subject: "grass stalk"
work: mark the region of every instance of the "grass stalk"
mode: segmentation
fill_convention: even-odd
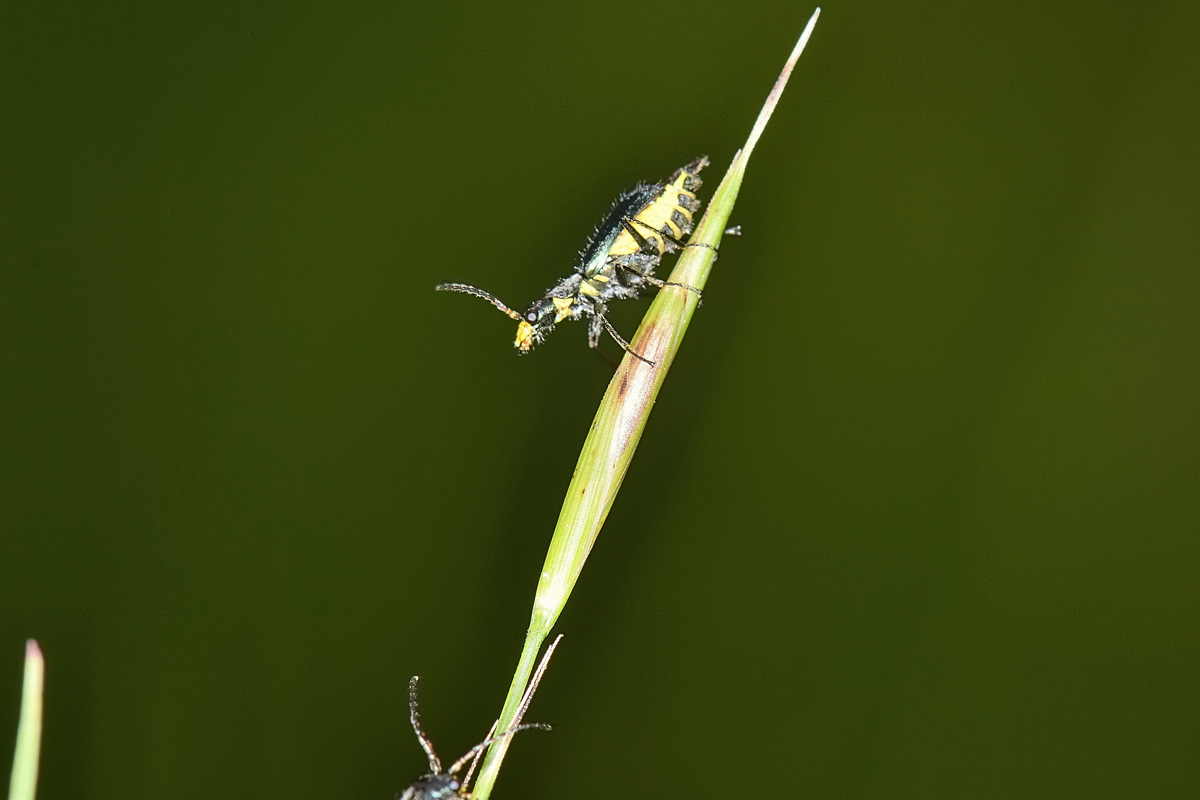
[[[510,727],[537,661],[539,651],[569,597],[624,478],[652,408],[698,304],[697,295],[684,289],[669,287],[659,291],[630,344],[654,364],[650,364],[626,354],[607,389],[588,434],[568,489],[537,586],[525,642],[496,730]],[[718,247],[739,191],[747,162],[773,111],[820,14],[819,7],[813,14],[768,97],[743,148],[735,156],[689,242]],[[669,280],[703,289],[717,254],[712,248],[686,247]],[[487,800],[512,737],[504,737],[489,749],[472,796],[473,800]]]

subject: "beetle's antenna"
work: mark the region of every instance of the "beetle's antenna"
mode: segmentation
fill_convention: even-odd
[[[519,322],[523,321],[523,317],[503,303],[497,298],[486,291],[470,285],[457,283],[444,283],[435,286],[435,290],[442,291],[454,291],[473,295],[489,302],[511,318]]]
[[[519,731],[531,729],[550,730],[550,726],[542,723],[520,724],[523,717],[529,706],[533,696],[548,666],[549,661],[562,637],[561,633],[549,647],[540,662],[525,693],[522,698],[513,721],[513,725],[500,734],[492,736],[475,746],[449,768],[447,774],[453,775],[471,758],[477,758],[484,748],[491,744]],[[461,785],[467,786],[475,766],[473,762],[471,771]]]
[[[410,681],[409,692],[410,717],[412,726],[421,745],[427,756],[430,768],[432,774],[441,774],[441,763],[428,736],[423,731],[421,727],[417,692],[418,676],[413,676]]]
[[[468,787],[482,756],[483,751],[483,747],[471,748],[476,751],[471,761],[470,766],[466,775],[461,782],[461,787]],[[499,721],[498,718],[493,724],[487,735],[487,741],[492,739]]]
[[[445,774],[454,775],[470,759],[478,759],[484,748],[519,731],[535,729],[547,731],[551,730],[551,726],[544,723],[532,723],[513,726],[502,733],[488,738],[473,747],[449,768]],[[474,760],[467,778],[461,784],[466,786],[471,774],[474,770]]]

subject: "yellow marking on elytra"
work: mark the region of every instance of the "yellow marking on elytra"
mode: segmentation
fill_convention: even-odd
[[[592,296],[599,296],[600,292],[593,284],[586,280],[581,282],[579,288],[579,292],[582,294]]]

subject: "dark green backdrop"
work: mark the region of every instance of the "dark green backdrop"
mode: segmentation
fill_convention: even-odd
[[[609,373],[574,324],[527,358],[512,352],[512,324],[478,301],[431,291],[442,280],[470,280],[521,306],[570,269],[575,252],[616,192],[710,153],[714,180],[728,164],[812,8],[791,3],[447,3],[347,5],[5,4],[0,26],[0,730],[15,729],[23,639],[37,636],[49,660],[42,798],[390,798],[424,767],[405,714],[406,677],[424,675],[426,723],[445,756],[456,757],[488,730],[514,667],[537,573],[579,447]],[[558,629],[568,634],[530,715],[556,730],[519,739],[498,785],[499,798],[1197,797],[1200,792],[1200,369],[1199,12],[1195,3],[848,3],[832,1],[752,162],[734,218],[746,235],[728,240],[617,504]],[[613,314],[622,331],[634,330],[644,301]]]

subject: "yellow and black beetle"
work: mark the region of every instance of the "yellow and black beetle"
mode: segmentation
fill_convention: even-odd
[[[605,315],[608,301],[636,297],[645,284],[682,287],[699,295],[699,289],[658,279],[652,275],[664,254],[686,246],[682,240],[693,229],[693,216],[702,206],[694,192],[703,184],[698,174],[709,162],[704,155],[676,171],[665,182],[640,185],[618,197],[608,214],[595,230],[583,251],[573,273],[560,281],[541,298],[533,302],[523,314],[518,313],[487,292],[474,286],[458,283],[440,283],[435,290],[464,292],[486,300],[519,323],[514,346],[522,353],[528,352],[548,334],[556,324],[565,320],[589,317],[588,341],[591,348],[598,347],[602,327],[628,352],[643,361],[653,363],[632,349],[610,324]]]

